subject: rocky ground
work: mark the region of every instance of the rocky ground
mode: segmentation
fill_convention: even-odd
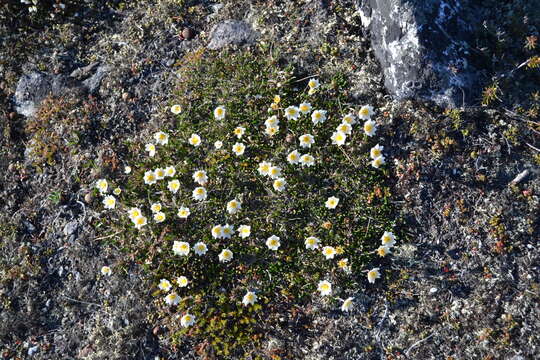
[[[314,304],[296,318],[285,319],[274,329],[268,329],[263,346],[253,352],[253,357],[280,359],[535,359],[540,355],[539,320],[540,159],[539,121],[505,104],[451,111],[414,101],[394,102],[385,93],[381,70],[370,49],[369,34],[363,30],[354,1],[229,1],[223,2],[163,1],[128,4],[82,5],[69,2],[64,14],[58,12],[53,20],[29,21],[24,8],[5,4],[0,21],[0,126],[1,132],[0,183],[0,355],[6,359],[26,358],[47,359],[178,359],[203,358],[199,347],[189,341],[173,346],[152,317],[152,301],[143,269],[134,263],[122,277],[100,278],[97,270],[105,263],[125,262],[123,253],[103,241],[105,236],[95,225],[97,215],[89,189],[106,167],[113,166],[130,143],[150,133],[167,121],[166,110],[177,86],[177,64],[201,48],[218,48],[225,42],[257,44],[268,51],[280,53],[283,67],[294,63],[301,75],[345,73],[353,84],[349,96],[355,104],[372,103],[380,112],[379,120],[389,133],[385,145],[392,163],[393,187],[406,232],[392,260],[393,273],[371,290],[357,289],[357,309],[347,317]],[[48,83],[58,81],[56,98],[46,99],[31,118],[18,114],[14,99],[20,77],[34,71],[46,73]],[[228,23],[228,28],[212,32],[215,25],[229,19],[243,20],[246,25]],[[36,100],[37,92],[28,95],[29,102]]]

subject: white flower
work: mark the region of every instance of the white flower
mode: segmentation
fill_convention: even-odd
[[[283,191],[285,188],[286,182],[284,178],[279,178],[275,180],[274,180],[273,184],[273,188],[277,191]]]
[[[313,236],[311,236],[307,238],[306,237],[305,244],[306,249],[314,250],[314,249],[318,248],[319,244],[319,239]]]
[[[312,121],[315,125],[321,123],[325,122],[326,118],[326,113],[328,113],[324,110],[314,110],[311,115]]]
[[[312,109],[312,107],[310,103],[304,102],[300,104],[298,108],[299,108],[299,110],[302,114],[306,114],[310,112]]]
[[[216,141],[214,144],[215,149],[221,149],[222,145],[223,147],[223,142],[221,141]]]
[[[299,116],[299,111],[298,107],[294,106],[290,106],[285,109],[285,117],[289,120],[297,120]]]
[[[163,212],[159,211],[154,214],[154,220],[156,223],[160,223],[166,220],[166,216]]]
[[[271,137],[275,135],[279,130],[279,126],[270,126],[265,128],[265,134]]]
[[[176,115],[182,112],[182,107],[180,105],[176,104],[172,106],[171,105],[170,111],[174,114]]]
[[[118,196],[119,195],[120,195],[122,190],[118,187],[113,190],[113,194]]]
[[[211,230],[212,236],[217,239],[217,238],[221,238],[223,235],[223,227],[220,225],[215,225]]]
[[[206,244],[202,242],[197,242],[193,247],[194,251],[196,255],[201,256],[205,254],[208,250]]]
[[[166,292],[168,292],[172,287],[172,285],[169,280],[165,279],[161,279],[158,285],[158,288]]]
[[[96,186],[100,192],[101,193],[106,193],[108,189],[108,183],[106,179],[101,179],[96,182]]]
[[[165,296],[164,300],[167,305],[171,305],[175,306],[179,304],[180,300],[180,298],[177,294],[176,292],[173,292]]]
[[[234,214],[238,212],[241,208],[241,202],[239,202],[239,201],[235,199],[230,201],[227,204],[227,210],[229,214]]]
[[[342,132],[338,131],[337,131],[333,133],[331,139],[333,144],[340,146],[342,146],[344,143],[345,145],[346,138],[346,134]]]
[[[186,207],[181,207],[178,209],[177,216],[182,219],[186,219],[190,214],[190,209]]]
[[[190,248],[190,247],[189,243],[185,242],[178,241],[174,241],[173,246],[173,253],[176,255],[186,256],[189,254]]]
[[[141,209],[133,207],[135,208],[131,208],[128,212],[129,217],[134,223],[135,221],[135,219],[143,215],[142,214]]]
[[[165,168],[165,175],[168,177],[172,177],[176,174],[176,170],[174,166],[169,166]]]
[[[350,135],[352,131],[352,127],[349,123],[343,122],[336,128],[336,131],[341,132],[347,135]]]
[[[385,157],[382,155],[372,160],[371,165],[376,168],[381,168],[379,167],[385,164]]]
[[[381,238],[382,245],[385,245],[390,247],[395,245],[396,241],[395,239],[395,235],[391,232],[385,231]]]
[[[114,196],[110,195],[109,195],[105,197],[102,202],[103,203],[105,208],[108,209],[114,209],[116,204],[116,199]]]
[[[147,218],[143,216],[136,217],[133,221],[135,225],[135,227],[139,230],[143,228],[147,223]]]
[[[220,120],[224,119],[226,112],[226,110],[224,106],[217,106],[214,111],[214,115],[215,119]]]
[[[259,174],[264,175],[264,176],[268,175],[272,166],[271,163],[264,161],[260,163],[259,162],[258,170]]]
[[[193,199],[199,201],[204,201],[207,197],[207,192],[205,188],[203,187],[198,187],[194,189],[192,195]]]
[[[381,277],[380,276],[379,268],[374,268],[369,271],[368,271],[367,275],[369,283],[375,283],[375,280]]]
[[[234,232],[234,228],[233,225],[225,224],[227,225],[222,226],[222,235],[221,233],[222,238],[228,239],[231,238]]]
[[[267,239],[266,244],[269,249],[275,251],[280,247],[280,238],[274,235],[272,235]]]
[[[251,226],[247,225],[240,225],[237,230],[240,237],[242,238],[246,238],[250,236],[251,232]]]
[[[190,138],[188,140],[189,144],[190,144],[196,147],[200,145],[201,141],[201,139],[199,135],[197,134],[192,134]]]
[[[377,254],[381,257],[383,257],[392,252],[390,246],[386,245],[381,245],[376,251]]]
[[[181,276],[177,278],[176,281],[179,287],[185,287],[187,286],[189,281],[188,281],[187,277],[183,276]]]
[[[349,312],[353,307],[353,302],[354,298],[352,297],[348,297],[343,303],[341,307],[341,311],[345,312]]]
[[[251,291],[247,291],[243,298],[242,302],[244,306],[251,305],[255,304],[257,301],[257,297],[255,293]]]
[[[223,249],[218,256],[220,262],[229,262],[233,257],[233,253],[231,250],[227,249]]]
[[[367,120],[364,124],[364,131],[366,135],[371,137],[372,136],[376,133],[377,128],[377,124],[373,121],[371,120]]]
[[[150,143],[149,143],[145,145],[145,149],[149,154],[150,157],[153,157],[155,155],[156,149],[154,144]]]
[[[183,315],[180,322],[183,327],[187,327],[192,326],[195,322],[195,316],[187,313],[188,314]]]
[[[348,114],[343,117],[343,123],[346,123],[350,125],[354,125],[356,122],[356,120],[354,114]]]
[[[279,121],[276,115],[274,115],[270,117],[265,121],[265,126],[268,127],[276,127],[279,125]]]
[[[336,253],[336,251],[334,247],[330,246],[325,246],[324,248],[323,246],[322,252],[326,259],[333,259]]]
[[[280,177],[281,175],[281,168],[276,166],[271,166],[273,167],[270,167],[268,175],[271,179],[276,179]]]
[[[333,197],[329,197],[325,203],[326,208],[330,209],[334,209],[336,208],[338,204],[340,199],[336,197],[332,196]]]
[[[165,175],[165,170],[161,168],[156,168],[154,171],[157,181],[158,180],[164,179]]]
[[[240,139],[245,133],[245,128],[243,127],[238,127],[234,129],[234,133],[237,138]]]
[[[325,280],[318,282],[318,290],[321,294],[323,296],[330,295],[332,290],[332,286],[331,283],[326,280]]]
[[[376,159],[377,157],[382,156],[382,151],[384,147],[377,144],[377,145],[371,148],[370,151],[370,156],[372,159]]]
[[[145,184],[151,185],[156,183],[157,181],[157,179],[154,172],[152,171],[146,171],[144,175],[144,180]]]
[[[180,186],[180,184],[179,180],[175,179],[168,182],[168,190],[175,194],[179,190]]]
[[[101,269],[101,274],[105,276],[110,276],[112,273],[112,269],[108,266],[103,266]]]
[[[310,148],[313,143],[314,145],[314,139],[313,135],[309,134],[304,134],[299,137],[300,146],[303,148]]]
[[[345,258],[338,261],[338,267],[343,270],[347,273],[350,273],[350,267],[348,263],[348,259]]]
[[[124,171],[125,174],[130,174],[132,170],[133,169],[129,166],[125,166]]]
[[[232,148],[232,150],[235,154],[235,155],[239,156],[244,154],[246,146],[242,143],[235,143]]]
[[[157,144],[164,145],[166,145],[167,144],[169,139],[169,135],[161,131],[158,132],[154,134],[154,139],[155,139]]]
[[[320,85],[318,79],[312,78],[314,79],[310,79],[308,83],[308,87],[311,89],[317,89]]]
[[[373,107],[369,105],[365,105],[361,107],[361,108],[358,112],[358,117],[363,120],[369,120],[374,113],[373,108]]]
[[[309,154],[305,154],[301,156],[299,161],[302,166],[310,166],[314,165],[315,160],[314,157]]]
[[[296,150],[295,150],[291,152],[287,155],[287,161],[291,164],[298,164],[299,162],[300,157],[300,153]]]
[[[316,93],[317,89],[314,88],[310,88],[308,92],[308,95],[312,95]]]

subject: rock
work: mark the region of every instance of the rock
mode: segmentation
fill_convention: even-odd
[[[31,72],[33,73],[23,75],[18,82],[14,98],[15,108],[18,113],[28,117],[28,116],[32,116],[36,113],[41,102],[44,98],[50,95],[59,96],[67,92],[73,85],[66,76],[49,74],[42,72]]]
[[[98,67],[94,75],[90,77],[82,82],[82,85],[87,89],[88,93],[92,94],[96,93],[100,86],[102,81],[106,74],[110,71],[110,67],[106,65],[103,65]]]
[[[34,345],[36,346],[30,347],[28,349],[28,355],[31,356],[35,355],[38,351],[39,350],[39,346],[38,345]]]
[[[77,231],[79,226],[78,221],[74,220],[75,221],[71,221],[64,226],[63,231],[63,232],[65,236],[69,236],[74,235]]]
[[[36,231],[36,227],[30,222],[24,219],[21,220],[21,221],[24,227],[29,234],[34,233]]]
[[[37,71],[26,74],[21,77],[18,82],[14,98],[15,108],[18,113],[28,117],[35,115],[43,99],[50,95],[55,96],[61,96],[75,91],[82,94],[86,92],[90,93],[94,93],[98,90],[102,80],[110,69],[107,65],[97,66],[97,64],[92,64],[86,67],[78,69],[72,72],[70,76],[59,74],[53,74]],[[88,77],[90,72],[94,71],[95,68],[95,72],[92,76]],[[87,76],[87,80],[79,81]]]
[[[187,27],[183,29],[181,34],[184,39],[186,40],[190,40],[195,36],[195,32],[190,28],[187,28]]]
[[[478,69],[473,68],[470,59],[470,50],[473,46],[475,25],[483,23],[474,7],[482,4],[481,0],[367,0],[360,5],[361,19],[364,27],[370,29],[372,48],[383,69],[386,88],[395,99],[418,98],[432,101],[441,106],[455,107],[471,104],[480,89],[477,80]]]
[[[258,33],[253,30],[249,24],[243,21],[233,20],[226,20],[219,23],[212,29],[209,37],[211,42],[206,46],[210,49],[215,50],[220,49],[228,45],[236,45],[251,44],[255,42],[259,35]]]

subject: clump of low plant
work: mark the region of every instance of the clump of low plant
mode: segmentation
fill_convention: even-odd
[[[35,117],[31,117],[26,121],[24,131],[29,140],[28,147],[28,154],[35,166],[54,165],[59,154],[71,152],[89,146],[96,137],[92,135],[95,128],[100,126],[96,116],[98,105],[94,99],[81,100],[73,96],[57,97],[52,96],[43,100]]]
[[[179,83],[175,103],[164,105],[171,125],[158,129],[142,143],[133,147],[130,155],[124,160],[126,167],[96,182],[96,195],[102,195],[102,217],[97,227],[109,235],[106,239],[128,253],[149,271],[159,316],[170,331],[174,343],[181,343],[187,336],[201,341],[197,349],[215,353],[222,357],[236,356],[246,349],[252,349],[268,328],[277,321],[273,313],[302,305],[316,298],[330,308],[335,307],[346,313],[354,307],[354,291],[371,286],[388,270],[388,263],[396,238],[393,233],[397,225],[389,187],[384,131],[374,107],[349,105],[347,78],[341,73],[329,78],[295,75],[292,67],[280,67],[277,58],[256,52],[227,52],[218,55],[199,51],[179,62]]]

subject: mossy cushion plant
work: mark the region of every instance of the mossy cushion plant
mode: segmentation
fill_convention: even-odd
[[[240,52],[223,54],[218,57],[199,51],[180,63],[178,93],[174,104],[163,104],[172,125],[159,129],[144,143],[133,144],[130,154],[123,160],[129,168],[111,173],[110,178],[98,180],[96,192],[102,194],[104,207],[101,228],[118,235],[108,238],[146,267],[153,283],[153,294],[160,319],[171,331],[174,342],[181,342],[184,336],[206,338],[215,351],[224,356],[241,351],[239,345],[254,344],[276,319],[272,312],[305,304],[315,298],[322,298],[326,305],[347,311],[354,306],[353,292],[371,285],[384,272],[395,238],[392,232],[396,225],[387,182],[387,166],[383,153],[383,128],[377,126],[377,112],[370,106],[347,106],[347,80],[341,73],[327,79],[312,77],[296,79],[290,67],[282,71],[272,57]],[[110,193],[117,186],[116,195]]]

